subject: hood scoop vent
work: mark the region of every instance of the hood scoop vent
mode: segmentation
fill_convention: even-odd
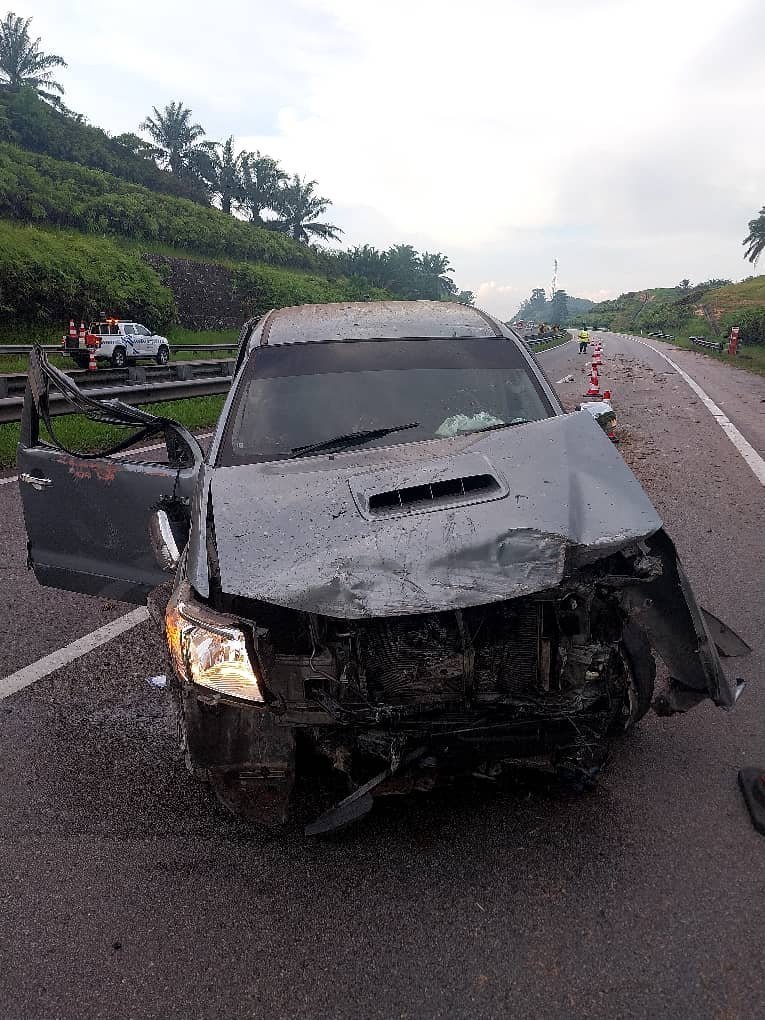
[[[477,474],[439,480],[427,483],[371,494],[368,498],[368,515],[373,518],[409,512],[419,512],[451,506],[466,502],[471,503],[497,498],[504,493],[498,480],[489,474]]]

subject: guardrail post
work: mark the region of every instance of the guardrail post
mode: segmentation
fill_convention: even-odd
[[[8,396],[8,380],[5,378],[0,378],[0,399]]]
[[[142,366],[130,366],[128,369],[128,382],[131,383],[141,384],[146,382],[146,369]]]
[[[190,363],[176,362],[173,366],[177,380],[188,380],[194,378],[193,366]]]

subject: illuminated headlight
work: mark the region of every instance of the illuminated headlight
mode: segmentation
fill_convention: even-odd
[[[257,676],[252,667],[244,632],[221,618],[221,625],[210,619],[214,615],[204,607],[185,602],[181,593],[178,598],[170,601],[165,618],[167,641],[176,671],[183,680],[232,697],[260,703],[264,701]]]

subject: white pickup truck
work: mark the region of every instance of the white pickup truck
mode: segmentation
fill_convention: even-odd
[[[62,339],[62,353],[70,355],[78,366],[85,369],[88,365],[91,348],[97,361],[108,360],[112,366],[120,368],[132,361],[149,358],[161,365],[167,364],[170,357],[170,350],[167,338],[153,333],[140,323],[114,319],[89,324],[87,332],[81,330],[73,336],[72,331]]]

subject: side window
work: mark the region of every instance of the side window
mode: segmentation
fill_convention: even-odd
[[[149,329],[142,325],[136,324],[136,332],[140,335],[145,336],[149,336],[153,335]]]
[[[128,335],[133,335],[135,332],[135,327],[133,323],[123,323],[123,332]]]

